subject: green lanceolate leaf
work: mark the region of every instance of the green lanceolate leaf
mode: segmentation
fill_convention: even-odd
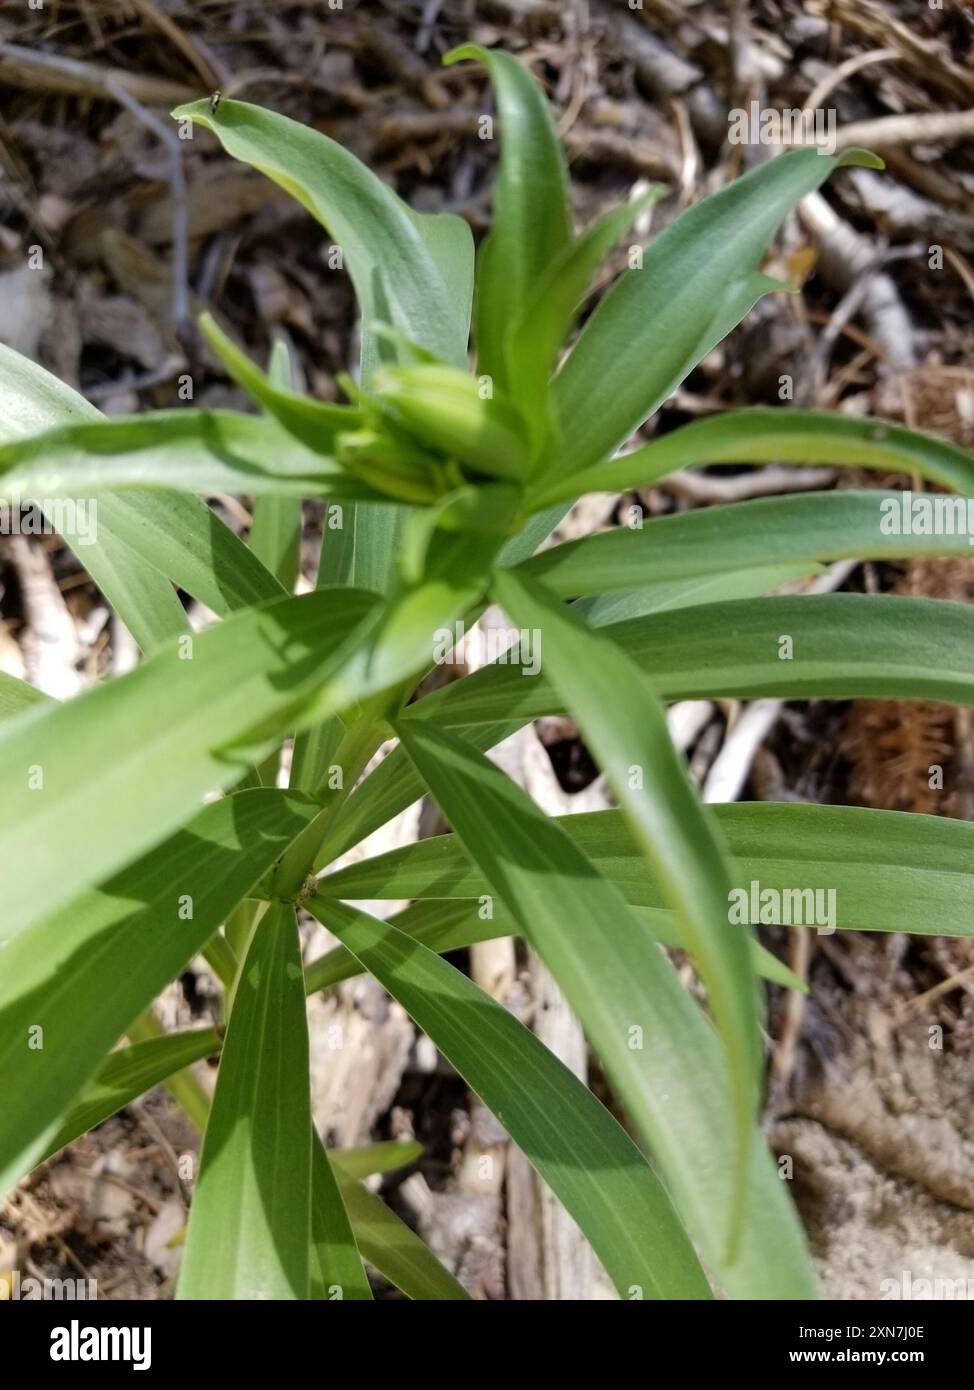
[[[99,524],[108,507],[114,536],[149,575],[148,565],[222,617],[241,608],[283,597],[285,590],[272,573],[221,519],[195,495],[160,489],[154,491],[129,489],[98,496]],[[190,630],[178,599],[179,622],[176,632]],[[166,633],[150,644],[155,647],[175,633]]]
[[[288,383],[284,384],[265,373],[243,353],[221,328],[209,313],[200,315],[199,325],[204,337],[227,369],[233,380],[288,431],[314,453],[333,456],[336,437],[341,431],[352,431],[360,426],[361,418],[358,411],[350,407],[323,403],[295,392]]]
[[[6,1079],[0,1117],[0,1192],[6,1192],[52,1142],[64,1112],[132,1021],[201,948],[317,811],[315,803],[297,795],[268,790],[241,793],[203,808],[175,835],[103,885],[84,893],[5,944],[0,975],[0,1066]]]
[[[733,803],[712,808],[733,860],[733,886],[748,889],[752,880],[781,890],[788,887],[836,892],[837,929],[965,936],[974,934],[974,825],[944,817],[802,803]],[[511,932],[510,917],[494,902],[495,922],[478,918],[482,896],[490,892],[488,880],[455,835],[442,835],[363,861],[319,879],[318,893],[352,900],[424,898],[389,920],[434,950],[444,951]],[[654,934],[667,944],[682,945],[659,881],[650,870],[622,812],[611,810],[554,818],[587,859],[619,890],[630,905],[646,912]],[[334,967],[314,962],[308,969],[309,980],[322,986]]]
[[[637,531],[622,527],[547,550],[518,566],[518,573],[543,582],[545,588],[564,598],[610,592],[744,570],[751,566],[796,565],[849,558],[896,559],[927,555],[972,555],[966,518],[974,522],[974,498],[923,495],[923,505],[931,515],[930,534],[915,534],[903,526],[904,493],[864,492],[811,493],[701,509],[653,519]],[[935,505],[946,517],[954,534],[944,534],[945,527],[932,525]]]
[[[974,613],[969,606],[937,600],[841,594],[749,599],[656,613],[599,629],[650,676],[661,698],[669,700],[721,697],[804,699],[916,699],[968,705],[974,703]],[[494,664],[410,706],[406,718],[464,731],[483,724],[491,746],[534,718],[566,712],[568,701],[553,689],[542,665],[541,674],[527,678],[516,665]]]
[[[122,1047],[109,1056],[72,1105],[54,1138],[34,1162],[39,1163],[116,1113],[144,1093],[191,1064],[220,1052],[220,1041],[215,1029],[196,1029]]]
[[[592,279],[611,248],[643,208],[666,190],[658,185],[641,198],[607,212],[541,270],[541,278],[506,335],[507,378],[512,400],[530,425],[537,452],[543,451],[553,427],[549,382],[563,343]]]
[[[747,1151],[757,1106],[760,1045],[754,974],[747,931],[727,929],[731,874],[724,846],[713,822],[691,786],[685,766],[668,733],[665,712],[646,674],[610,639],[591,630],[534,581],[501,570],[495,579],[494,594],[516,624],[535,632],[547,676],[566,701],[589,749],[600,765],[677,917],[688,948],[707,989],[710,1006],[727,1050],[738,1137],[740,1195],[743,1202],[747,1169]]]
[[[738,323],[754,302],[776,283],[758,274],[760,263],[781,221],[804,195],[818,188],[834,169],[850,162],[882,166],[874,158],[854,149],[830,158],[812,149],[798,149],[768,161],[681,214],[646,251],[644,268],[626,271],[587,322],[554,385],[561,439],[560,468],[564,476],[610,455],[656,409],[716,343]]]
[[[7,939],[160,841],[190,817],[207,791],[239,782],[256,751],[264,754],[288,728],[328,713],[329,673],[335,678],[335,709],[346,706],[367,683],[369,673],[349,663],[347,643],[368,627],[375,611],[375,596],[336,590],[290,599],[235,615],[217,626],[160,651],[131,674],[96,686],[67,703],[32,707],[0,724],[0,859],[18,869],[5,891],[3,937]]]
[[[379,498],[379,494],[326,457],[306,449],[271,418],[221,410],[183,410],[160,411],[149,416],[117,417],[64,426],[0,445],[0,497],[84,495],[121,488],[166,487],[197,493],[230,493],[337,496],[343,498]]]
[[[309,1257],[311,1236],[312,1132],[308,1062],[308,1041],[300,947],[293,908],[273,903],[256,925],[235,992],[193,1198],[178,1291],[180,1299],[306,1299],[309,1295]]]
[[[741,570],[726,570],[721,573],[648,583],[637,589],[623,589],[577,600],[572,609],[591,627],[599,628],[651,614],[735,599],[768,595],[782,586],[800,579],[825,573],[825,566],[813,562],[799,561],[795,563]]]
[[[231,609],[279,596],[279,585],[241,541],[198,497],[162,490],[127,489],[119,494],[100,493],[97,499],[97,522],[92,536],[67,533],[65,538],[142,648],[147,651],[189,628],[172,584],[178,585],[222,616]],[[83,398],[41,368],[0,345],[0,443],[71,424],[104,418]]]
[[[371,1193],[333,1160],[332,1167],[359,1251],[365,1260],[411,1300],[466,1301],[470,1296],[436,1258],[422,1240],[378,1197]]]
[[[740,1249],[729,1259],[726,1236],[735,1202],[735,1160],[739,1147],[727,1088],[725,1059],[712,1028],[689,997],[651,935],[632,917],[622,896],[515,784],[459,740],[420,721],[401,719],[397,728],[408,752],[467,851],[561,987],[578,1016],[637,1135],[646,1143],[680,1214],[707,1265],[725,1291],[736,1297],[799,1298],[812,1296],[813,1285],[796,1218],[764,1148],[757,1139],[749,1146],[748,1175]]]
[[[974,457],[966,451],[935,436],[879,419],[784,408],[757,408],[732,411],[693,422],[612,461],[585,468],[570,479],[557,480],[541,489],[534,505],[546,507],[559,500],[573,498],[589,490],[625,490],[648,485],[677,470],[698,465],[728,463],[753,464],[772,462],[825,464],[917,475],[956,492],[974,494]]]
[[[79,537],[66,536],[90,574],[141,647],[147,649],[186,629],[185,616],[171,585],[130,551],[113,527],[112,498],[102,496],[96,534],[82,547]],[[62,425],[100,419],[100,413],[83,398],[44,369],[0,343],[0,445]]]
[[[469,44],[454,50],[445,57],[447,64],[470,58],[481,61],[488,69],[495,91],[501,123],[502,145],[500,167],[494,190],[494,215],[492,227],[479,255],[475,334],[479,372],[490,376],[502,391],[510,386],[506,356],[506,338],[511,325],[520,318],[542,275],[571,242],[572,234],[567,170],[551,114],[540,87],[528,71],[510,55]]]
[[[453,365],[465,366],[469,309],[453,295],[462,269],[472,258],[471,232],[462,219],[448,214],[420,216],[412,211],[380,179],[348,151],[319,132],[280,115],[243,102],[224,99],[213,112],[207,99],[176,108],[174,118],[191,120],[212,130],[230,155],[258,169],[302,204],[327,230],[341,248],[364,319],[391,323],[411,340]]]
[[[333,1169],[318,1138],[315,1134],[312,1140],[310,1286],[310,1298],[317,1300],[340,1301],[370,1301],[372,1294]]]
[[[491,901],[491,917],[485,917],[483,898],[489,896],[486,882],[475,869],[481,892],[475,897],[428,898],[413,904],[388,920],[393,926],[440,955],[484,941],[521,934],[519,925],[500,902]],[[360,973],[362,968],[346,948],[338,945],[306,968],[306,987],[308,994],[331,987]],[[392,855],[361,862],[362,878],[379,889],[374,893],[345,892],[345,882],[332,886],[327,876],[320,881],[320,895],[360,899],[411,896],[390,893],[384,861]],[[673,913],[662,908],[635,908],[631,909],[658,943],[685,950],[685,943]],[[775,956],[752,939],[751,944],[755,971],[766,980],[805,993],[808,987]],[[395,877],[412,877],[412,864],[406,864],[393,871]],[[470,868],[461,862],[457,877],[461,883],[470,879]],[[437,887],[443,882],[437,873]],[[421,845],[437,843],[424,840]]]
[[[414,1163],[423,1154],[423,1146],[417,1141],[380,1141],[344,1150],[332,1149],[328,1151],[330,1161],[352,1177],[359,1179],[374,1175],[386,1174]]]
[[[394,927],[333,901],[312,900],[308,905],[317,916],[406,1009],[493,1112],[578,1223],[624,1297],[634,1284],[642,1287],[647,1298],[708,1298],[708,1284],[664,1190],[623,1130],[580,1081],[517,1020],[453,967]]]

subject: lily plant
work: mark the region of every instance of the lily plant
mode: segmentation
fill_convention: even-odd
[[[182,1298],[369,1299],[364,1260],[413,1298],[465,1298],[457,1281],[361,1180],[414,1160],[415,1144],[327,1150],[312,1125],[305,998],[365,970],[396,998],[510,1134],[580,1227],[623,1299],[810,1298],[816,1289],[800,1222],[757,1125],[762,1086],[762,982],[804,988],[728,908],[747,886],[833,890],[841,929],[970,935],[974,918],[974,826],[941,818],[799,803],[704,806],[667,731],[666,701],[720,697],[866,698],[974,703],[974,611],[961,604],[903,597],[773,592],[835,560],[970,554],[967,534],[881,525],[881,491],[818,492],[690,511],[539,550],[571,503],[592,490],[627,493],[694,465],[810,462],[909,475],[963,495],[974,492],[974,459],[950,443],[888,422],[791,408],[730,410],[618,452],[763,294],[784,288],[760,267],[788,211],[844,164],[882,165],[866,152],[799,149],[774,157],[676,217],[577,326],[591,284],[646,202],[620,205],[580,232],[573,226],[565,161],[541,87],[512,56],[466,45],[446,59],[484,63],[494,86],[501,137],[491,228],[476,258],[470,227],[455,214],[417,214],[353,155],[322,134],[250,103],[201,100],[174,111],[289,192],[341,247],[362,315],[360,370],[334,405],[296,391],[285,347],[259,366],[207,315],[200,322],[208,344],[257,410],[178,408],[110,419],[29,360],[0,351],[0,500],[97,497],[98,537],[76,553],[143,653],[139,665],[62,703],[0,675],[0,1077],[0,1172],[4,1193],[47,1157],[154,1085],[165,1081],[203,1132],[178,1291]],[[578,1016],[615,1101],[611,1111],[516,1019],[443,955],[499,935],[520,935],[543,960]],[[615,809],[551,819],[485,755],[535,718],[569,713],[611,789]],[[443,633],[470,626],[492,601],[541,644],[539,670],[502,659],[417,698]],[[220,1026],[165,1034],[152,1001],[201,952],[224,987]],[[335,869],[337,860],[425,794],[437,803],[451,832]],[[327,502],[317,588],[294,597],[304,498]],[[202,499],[229,492],[253,499],[253,526],[245,543]],[[317,918],[338,944],[305,966],[297,912]],[[703,989],[689,993],[665,947],[687,952]],[[192,632],[180,592],[211,608],[218,621]],[[411,903],[383,921],[354,904],[383,898]],[[212,1101],[190,1064],[218,1058]],[[281,747],[293,739],[288,778],[280,787]]]

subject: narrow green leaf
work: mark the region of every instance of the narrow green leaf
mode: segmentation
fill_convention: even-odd
[[[840,165],[863,162],[882,167],[874,157],[852,149],[832,158],[812,149],[796,149],[766,162],[684,212],[648,247],[644,267],[625,271],[587,322],[554,385],[562,446],[559,466],[564,477],[611,454],[650,416],[710,349],[722,339],[774,282],[758,275],[760,264],[776,230],[790,210]],[[606,374],[611,374],[613,390],[605,392]]]
[[[239,902],[315,814],[317,806],[304,797],[268,790],[241,793],[204,807],[179,833],[101,886],[83,894],[5,944],[0,975],[0,1072],[6,1078],[0,1116],[0,1193],[5,1193],[39,1158],[56,1134],[64,1112],[119,1038],[159,992],[205,944]],[[40,1036],[43,1048],[29,1045]]]
[[[147,564],[223,618],[238,609],[284,596],[284,589],[253,551],[197,496],[162,489],[144,490],[126,489],[115,494],[98,496],[99,526],[108,508],[113,534],[144,570]],[[151,645],[158,646],[168,637],[189,629],[183,610],[173,593],[178,615],[176,631],[159,635]],[[288,504],[301,505],[288,498]]]
[[[511,571],[499,571],[493,588],[497,598],[516,625],[533,630],[542,644],[542,660],[552,684],[565,699],[592,754],[596,758],[678,918],[685,941],[708,992],[710,1006],[727,1050],[739,1151],[740,1198],[743,1202],[747,1154],[758,1098],[757,1078],[761,1052],[754,974],[747,931],[727,931],[731,873],[722,839],[691,785],[684,763],[669,735],[664,709],[643,670],[604,635],[594,632],[538,584]]]
[[[541,279],[506,334],[506,366],[511,398],[531,426],[536,449],[541,453],[554,429],[549,385],[560,351],[576,313],[597,270],[619,237],[626,231],[639,212],[667,190],[658,184],[641,197],[608,211],[573,242],[565,246],[555,260],[542,269]]]
[[[373,1297],[333,1169],[318,1138],[315,1134],[312,1141],[310,1297],[315,1300],[344,1301],[369,1301]]]
[[[911,506],[912,497],[899,493],[839,491],[770,498],[679,513],[650,520],[639,531],[622,527],[544,551],[519,566],[518,573],[543,582],[546,588],[562,598],[596,594],[756,567],[831,561],[845,558],[888,559],[949,554],[971,556],[974,533],[974,499],[923,495],[932,519],[936,503],[954,534],[920,534],[904,533],[902,510]]]
[[[645,1142],[703,1260],[729,1295],[744,1298],[805,1298],[813,1295],[813,1284],[796,1217],[762,1143],[756,1137],[750,1146],[747,1194],[739,1249],[729,1260],[725,1239],[735,1200],[734,1163],[737,1146],[724,1057],[714,1031],[683,988],[669,961],[630,913],[622,896],[577,849],[572,840],[497,768],[454,737],[418,721],[401,719],[397,728],[409,754],[470,855],[560,985],[575,1010],[637,1135]]]
[[[542,275],[573,239],[567,170],[550,110],[539,85],[522,64],[506,53],[467,43],[447,54],[444,60],[448,64],[471,58],[486,65],[496,94],[501,124],[501,162],[493,193],[494,213],[492,228],[480,251],[477,286],[475,335],[479,373],[490,375],[501,392],[514,385],[507,375],[506,340],[510,326],[519,320]]]
[[[144,1093],[194,1062],[218,1053],[221,1045],[218,1035],[214,1029],[195,1029],[119,1048],[108,1057],[71,1107],[53,1139],[34,1162],[40,1163],[123,1108]]]
[[[646,486],[679,469],[700,465],[725,463],[756,464],[775,461],[791,463],[823,464],[918,475],[953,491],[974,495],[974,458],[970,453],[933,435],[878,419],[786,408],[755,408],[731,411],[692,422],[618,458],[579,471],[570,480],[562,478],[542,488],[534,504],[544,508],[562,499],[572,499],[589,490],[623,490]]]
[[[279,590],[272,577],[229,528],[198,497],[164,490],[127,489],[124,493],[98,495],[97,533],[93,537],[67,534],[65,538],[144,651],[188,629],[186,617],[169,580],[203,602],[221,616],[232,609],[278,596]],[[0,443],[68,424],[104,418],[85,399],[39,367],[0,345]]]
[[[178,1292],[179,1299],[306,1299],[309,1295],[312,1136],[305,1001],[299,939],[293,909],[273,903],[257,924],[237,987],[223,1050],[191,1209]]]
[[[467,315],[451,294],[472,236],[463,220],[448,214],[421,217],[406,206],[381,180],[352,154],[316,130],[248,103],[224,99],[213,112],[207,99],[176,108],[173,117],[192,120],[212,130],[230,155],[255,167],[294,197],[322,224],[342,249],[363,318],[392,323],[407,337],[453,365],[466,365]]]
[[[363,1258],[411,1300],[466,1301],[470,1296],[436,1258],[424,1243],[386,1204],[333,1162],[333,1170],[358,1248]]]
[[[343,470],[332,459],[308,450],[271,418],[222,410],[183,409],[130,417],[115,417],[64,426],[0,445],[0,497],[85,495],[111,489],[161,487],[197,493],[277,493],[290,496],[317,495],[348,498],[378,498],[369,486]]]
[[[161,650],[132,673],[94,687],[67,703],[37,705],[0,724],[0,862],[18,864],[18,874],[7,890],[2,936],[7,939],[149,848],[187,820],[207,792],[236,784],[254,759],[273,748],[276,736],[348,704],[368,689],[370,657],[351,659],[356,641],[364,643],[375,614],[375,597],[354,591],[334,589],[242,612],[178,645]],[[371,673],[379,681],[387,674],[381,659],[371,657]],[[405,650],[408,632],[393,634]]]
[[[350,407],[320,402],[294,391],[289,384],[282,384],[263,372],[228,336],[208,312],[199,317],[199,326],[206,341],[221,360],[235,382],[244,390],[291,434],[314,453],[327,455],[331,453],[338,432],[354,430],[361,425],[361,413]]]
[[[734,599],[764,596],[795,580],[825,573],[825,567],[815,562],[799,562],[734,570],[682,579],[653,581],[636,589],[622,589],[580,599],[573,606],[573,611],[592,628],[600,628],[653,613],[698,606]]]
[[[802,803],[741,803],[712,807],[732,857],[734,887],[749,889],[751,881],[780,890],[790,887],[836,891],[837,929],[974,936],[974,825],[944,817]],[[500,904],[493,903],[494,922],[479,919],[480,898],[490,891],[488,880],[455,835],[441,835],[365,860],[319,879],[318,893],[350,900],[424,898],[389,920],[437,952],[518,931]],[[611,810],[554,818],[580,851],[640,914],[656,937],[669,945],[683,945],[660,884],[650,871],[621,811]],[[325,957],[308,967],[309,982],[331,983],[332,965],[318,970]]]
[[[914,699],[966,705],[974,704],[974,609],[964,604],[896,596],[838,594],[761,598],[712,604],[656,613],[599,629],[650,676],[661,698],[668,700],[722,697],[804,699]],[[462,731],[483,724],[491,746],[534,718],[566,712],[568,700],[554,691],[543,668],[536,677],[525,677],[517,665],[493,664],[410,706],[405,718]],[[792,659],[782,659],[781,637],[792,638]]]
[[[381,1141],[345,1150],[332,1149],[328,1153],[332,1164],[341,1167],[344,1172],[354,1178],[361,1179],[373,1175],[384,1174],[409,1165],[416,1161],[423,1153],[423,1146],[417,1141]]]
[[[186,629],[185,616],[172,587],[128,549],[116,534],[113,498],[104,495],[100,500],[97,534],[92,543],[80,544],[81,537],[65,536],[93,579],[143,649],[148,649]],[[101,419],[100,413],[81,396],[44,369],[0,343],[0,444],[70,423]]]
[[[368,859],[319,881],[319,895],[357,900],[412,897],[422,899],[389,919],[392,926],[441,955],[480,942],[520,934],[520,926],[501,903],[491,902],[492,917],[484,918],[482,902],[490,887],[463,852],[455,849],[456,836],[443,836],[405,847],[405,851],[433,847],[432,862],[398,851]],[[359,973],[361,969],[345,947],[337,946],[306,968],[307,993],[328,988]],[[660,907],[633,907],[633,912],[659,944],[686,950],[686,943],[674,914]],[[764,979],[804,992],[808,987],[776,957],[753,940],[749,941],[755,969]],[[472,883],[477,889],[476,896],[468,896],[463,889]],[[445,850],[441,868],[438,854]]]
[[[708,1298],[710,1289],[666,1194],[625,1132],[586,1087],[509,1012],[438,956],[391,926],[332,900],[312,899],[307,906],[411,1015],[496,1116],[580,1226],[623,1296],[636,1284],[651,1298]]]
[[[293,195],[329,231],[346,259],[364,320],[393,323],[404,335],[445,361],[465,367],[473,288],[473,245],[469,226],[454,215],[415,214],[360,161],[322,134],[253,105],[223,100],[214,114],[205,100],[174,112],[211,128],[231,155],[253,165]],[[383,591],[391,586],[403,508],[383,503],[354,503],[336,494],[328,497],[341,511],[342,528],[325,529],[321,580]],[[362,384],[367,386],[376,362],[399,357],[395,346],[362,329]]]

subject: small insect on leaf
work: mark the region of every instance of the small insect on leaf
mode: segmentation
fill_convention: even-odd
[[[222,91],[216,90],[212,95],[210,99],[210,109],[211,113],[215,112],[222,98]]]

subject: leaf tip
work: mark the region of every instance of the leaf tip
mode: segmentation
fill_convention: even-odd
[[[877,170],[884,170],[886,166],[884,160],[873,152],[861,147],[850,147],[838,156],[836,167],[839,168],[852,166],[869,168]]]
[[[444,66],[452,66],[458,62],[467,60],[482,61],[485,51],[482,46],[472,43],[465,43],[455,47],[444,54],[441,61]]]

